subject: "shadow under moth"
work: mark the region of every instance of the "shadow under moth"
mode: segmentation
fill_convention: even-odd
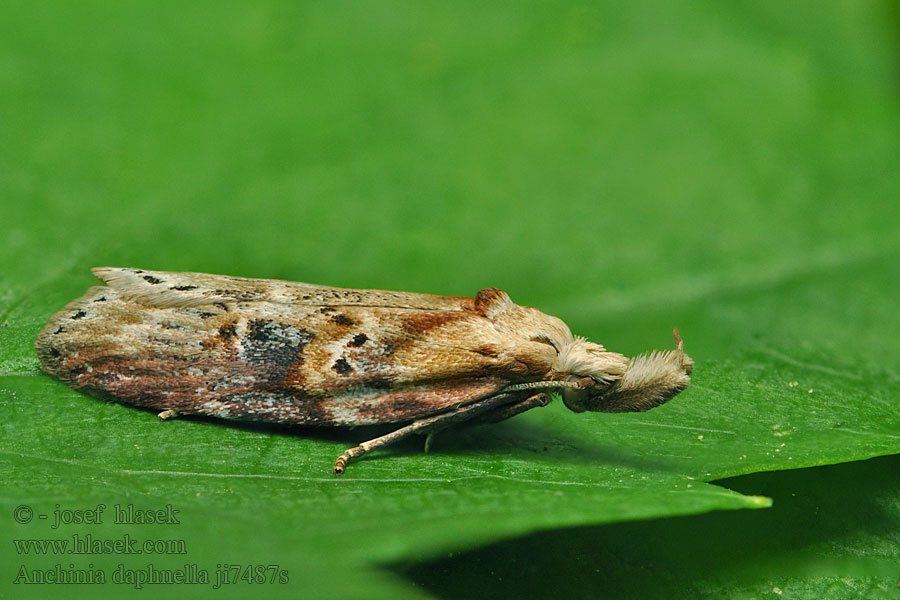
[[[686,388],[693,366],[675,329],[675,349],[629,358],[572,334],[563,321],[532,308],[515,305],[503,290],[484,288],[473,298],[386,291],[346,289],[283,281],[123,268],[95,268],[92,273],[103,282],[53,315],[34,343],[44,369],[74,388],[123,403],[160,410],[161,419],[189,413],[226,419],[323,426],[402,424],[397,430],[349,449],[336,460],[334,471],[341,474],[350,460],[413,434],[426,435],[426,451],[433,433],[468,422],[496,422],[550,402],[550,392],[558,392],[566,406],[574,412],[592,411],[611,412],[644,411],[662,404]]]

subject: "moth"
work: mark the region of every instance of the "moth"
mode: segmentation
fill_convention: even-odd
[[[629,358],[572,334],[563,321],[533,308],[516,305],[503,290],[484,288],[473,298],[375,290],[347,289],[276,280],[119,268],[94,268],[93,274],[106,285],[96,286],[52,316],[36,339],[35,347],[44,369],[75,389],[126,404],[155,409],[163,419],[179,415],[203,415],[225,419],[320,426],[346,426],[397,423],[400,428],[343,452],[333,467],[340,475],[350,461],[413,434],[426,435],[426,451],[434,433],[468,422],[496,422],[549,403],[554,391],[571,411],[644,411],[664,403],[687,387],[694,362],[685,354],[679,332],[674,329],[675,349]]]

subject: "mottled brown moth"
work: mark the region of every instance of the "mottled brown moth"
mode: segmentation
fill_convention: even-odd
[[[160,410],[161,419],[187,413],[239,420],[324,426],[345,426],[396,423],[403,427],[350,449],[337,459],[333,471],[341,474],[349,461],[412,434],[426,435],[426,449],[433,433],[467,422],[495,422],[550,403],[550,392],[558,392],[571,411],[644,411],[664,403],[687,387],[694,362],[684,353],[682,340],[674,330],[676,349],[629,358],[572,334],[563,321],[532,308],[515,305],[501,289],[484,288],[473,298],[375,290],[346,289],[275,280],[118,268],[95,268],[92,273],[106,285],[93,287],[51,318],[34,343],[44,369],[74,388],[128,404]]]

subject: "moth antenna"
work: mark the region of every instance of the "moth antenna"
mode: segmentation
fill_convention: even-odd
[[[574,380],[552,381],[540,381],[516,384],[503,388],[504,392],[538,389],[558,389],[567,388],[577,390],[585,389],[593,386],[596,382],[589,377]]]

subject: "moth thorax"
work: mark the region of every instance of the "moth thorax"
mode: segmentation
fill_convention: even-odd
[[[576,337],[561,348],[557,360],[556,371],[566,376],[573,376],[575,379],[589,377],[600,383],[609,383],[622,377],[627,369],[629,361],[626,357],[620,354],[606,351],[603,346],[588,341],[580,337]]]

